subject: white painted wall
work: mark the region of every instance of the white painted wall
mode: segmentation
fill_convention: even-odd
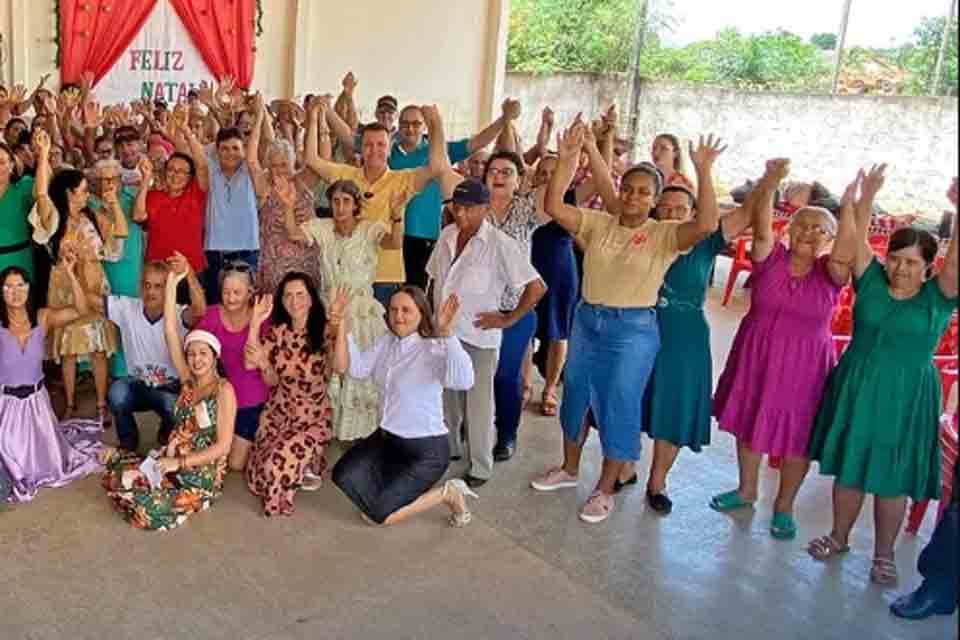
[[[358,99],[360,108],[370,113],[377,98],[384,93],[394,93],[402,102],[439,103],[450,122],[451,134],[464,134],[485,123],[494,114],[502,92],[510,0],[407,0],[395,3],[384,0],[352,0],[336,3],[325,0],[265,0],[264,33],[257,41],[258,57],[254,85],[270,97],[292,97],[311,92],[337,93],[345,71],[353,70],[360,80]],[[4,79],[33,85],[43,73],[53,73],[56,79],[54,5],[47,0],[0,0],[0,30],[3,34],[7,57],[3,71]]]

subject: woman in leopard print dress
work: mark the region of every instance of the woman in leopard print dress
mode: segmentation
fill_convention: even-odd
[[[274,299],[262,298],[257,301],[246,350],[246,364],[249,369],[259,368],[265,380],[273,390],[261,418],[254,446],[246,471],[248,488],[262,499],[266,517],[290,516],[295,512],[294,499],[300,489],[311,491],[320,488],[322,474],[326,466],[325,450],[332,438],[332,410],[327,391],[332,370],[327,315],[317,295],[315,283],[305,273],[290,273],[282,280]],[[272,315],[272,327],[261,342],[260,328]]]

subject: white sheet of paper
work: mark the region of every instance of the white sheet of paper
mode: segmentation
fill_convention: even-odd
[[[162,484],[163,474],[156,459],[148,456],[140,466],[140,471],[147,479],[152,489],[158,489]]]

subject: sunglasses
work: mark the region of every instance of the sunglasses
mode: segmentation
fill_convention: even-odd
[[[245,262],[233,261],[226,264],[223,269],[223,273],[239,273],[252,274],[253,270],[251,266]]]

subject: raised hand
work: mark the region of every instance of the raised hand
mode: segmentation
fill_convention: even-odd
[[[270,318],[273,312],[274,304],[272,296],[258,296],[254,305],[253,312],[253,319],[254,323],[262,325],[266,320]]]
[[[344,287],[340,287],[333,292],[328,313],[331,321],[338,322],[344,320],[347,314],[351,300],[350,290]]]
[[[727,149],[727,145],[722,145],[722,139],[711,134],[706,139],[701,135],[696,149],[691,140],[689,151],[691,160],[695,167],[701,170],[708,170],[712,168],[718,157],[724,153]]]
[[[867,172],[863,180],[862,189],[862,194],[864,198],[875,198],[878,193],[883,189],[886,179],[887,164],[881,164],[873,166],[869,172]]]
[[[188,274],[185,272],[178,273],[171,270],[168,274],[167,279],[167,288],[175,291],[181,282],[185,280]]]
[[[170,269],[170,273],[178,274],[189,275],[191,268],[190,264],[184,255],[179,252],[175,252],[171,257],[167,258],[166,262]]]
[[[347,73],[342,82],[342,86],[344,91],[348,94],[352,94],[357,86],[358,86],[358,82],[354,73],[352,71]]]
[[[578,159],[583,148],[586,132],[586,128],[581,121],[578,120],[561,135],[558,141],[558,155],[561,160]]]
[[[544,108],[541,118],[541,123],[542,127],[552,130],[555,125],[555,113],[549,106]]]
[[[62,249],[60,253],[60,264],[71,274],[76,274],[76,269],[78,262],[77,254],[73,248],[67,246]]]
[[[453,294],[444,301],[436,315],[436,325],[439,337],[451,337],[453,333],[461,306],[461,302],[457,294]]]
[[[49,134],[43,129],[38,129],[33,133],[32,144],[33,148],[38,158],[48,158],[51,146],[51,140]]]
[[[83,113],[83,122],[85,127],[95,129],[99,127],[102,121],[101,118],[101,108],[98,102],[91,100],[87,100],[83,105],[82,109]]]
[[[22,84],[18,84],[13,86],[10,93],[10,102],[14,105],[18,105],[23,103],[27,95],[27,90]]]
[[[619,112],[616,104],[612,104],[604,114],[602,118],[606,125],[610,128],[615,130],[619,122]]]
[[[763,179],[778,184],[782,182],[789,176],[791,167],[791,160],[784,158],[776,158],[768,161],[766,165],[766,171]]]
[[[522,114],[522,106],[519,100],[508,98],[502,103],[502,113],[505,120],[510,121],[516,121]]]
[[[423,105],[420,109],[429,130],[433,130],[441,121],[441,117],[439,109],[436,105]]]
[[[202,81],[197,89],[197,96],[199,101],[205,104],[212,104],[214,99],[214,91],[210,84],[205,81]]]
[[[93,87],[95,77],[92,71],[86,71],[81,74],[80,81],[81,89],[85,94],[89,94]]]
[[[145,157],[140,160],[137,167],[142,179],[143,188],[150,188],[154,177],[154,170],[153,163],[150,159]]]
[[[865,176],[865,172],[860,170],[857,176],[846,188],[841,200],[841,205],[845,214],[848,207],[852,210],[852,208],[858,200]]]
[[[274,176],[272,182],[272,192],[274,196],[284,209],[294,208],[296,202],[296,187],[292,181],[282,176]]]

